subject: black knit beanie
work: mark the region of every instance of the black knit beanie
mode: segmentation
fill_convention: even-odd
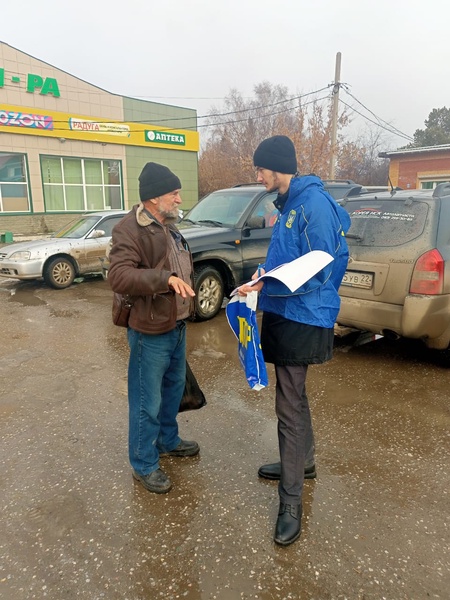
[[[152,162],[148,162],[144,167],[139,177],[139,192],[141,201],[149,200],[181,188],[181,184],[180,180],[175,174],[171,172],[169,168],[163,165]]]
[[[297,171],[297,163],[295,147],[291,139],[286,136],[281,135],[277,135],[266,139],[260,143],[254,153],[253,160],[255,167],[265,168],[277,172],[287,174],[295,174]]]

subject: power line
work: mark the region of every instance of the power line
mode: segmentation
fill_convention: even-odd
[[[298,107],[291,107],[278,111],[270,113],[266,113],[261,115],[257,115],[251,116],[245,118],[232,121],[225,121],[217,123],[198,125],[198,128],[209,127],[214,127],[222,125],[229,125],[241,122],[248,121],[249,119],[256,120],[262,119],[284,113],[292,111],[297,110]],[[321,101],[325,99],[328,100],[329,96],[325,96],[321,98],[316,98],[307,102],[303,103],[302,106],[306,106],[313,103]],[[233,113],[224,113],[224,115],[231,114],[235,114]],[[255,108],[250,110],[256,110]]]
[[[357,98],[349,92],[347,85],[343,84],[342,86],[345,92],[367,111],[377,119],[377,124],[381,127],[386,129],[385,125],[388,127],[388,131],[406,139],[413,140],[411,137],[377,115]],[[352,107],[352,110],[358,111]],[[363,115],[360,115],[366,118],[368,118]]]
[[[373,120],[368,117],[359,111],[358,110],[341,99],[338,101],[343,104],[352,111],[358,114],[365,119],[375,125],[387,131],[392,134],[396,135],[405,139],[409,141],[413,141],[413,138],[412,138],[406,134],[401,133],[391,128],[386,127],[379,122]]]
[[[197,119],[212,118],[219,117],[219,118],[267,109],[284,104],[293,102],[329,89],[330,85],[298,96],[268,104],[222,113],[214,113],[207,115],[197,117]],[[107,122],[112,124],[121,124],[126,123],[155,125],[161,123],[179,121],[189,121],[195,117],[184,116],[186,117],[179,117],[163,119],[139,120],[128,120],[125,122],[121,120],[110,119]],[[231,124],[241,122],[249,118],[248,116],[244,119],[208,124],[188,126],[180,126],[184,129],[189,130],[196,130],[201,128],[218,126],[224,124]],[[297,106],[293,107],[291,106],[283,110],[271,113],[266,113],[262,115],[254,115],[250,118],[257,119],[264,118],[291,111],[297,110]],[[327,96],[301,104],[301,106],[305,106],[314,102],[329,98]],[[54,120],[53,124],[66,123],[66,120]],[[163,129],[168,130],[173,129],[174,125],[163,127]],[[54,130],[61,131],[62,128],[55,127]],[[93,120],[92,117],[87,116],[87,120]],[[134,130],[139,132],[142,130]]]
[[[150,101],[153,99],[158,99],[185,100],[224,100],[224,97],[186,97],[164,96],[149,96],[138,94],[129,94],[126,96],[141,99],[146,99]],[[245,99],[250,99],[254,96],[242,97]]]
[[[306,97],[323,92],[332,86],[328,85],[319,89],[286,99],[281,100],[273,103],[246,108],[222,113],[213,113],[204,115],[188,116],[160,119],[142,120],[127,120],[126,123],[146,123],[155,124],[167,122],[184,121],[194,119],[207,119],[217,117],[222,117],[269,108],[283,104],[291,103]],[[112,119],[107,122],[114,123],[124,123],[121,121]],[[7,83],[4,87],[10,87],[16,89],[15,87]],[[95,94],[98,92],[93,92],[91,93]],[[196,109],[188,109],[192,111]]]
[[[363,107],[366,110],[370,113],[379,121],[398,132],[400,134],[404,136],[409,137],[408,134],[406,134],[394,126],[390,123],[379,117],[370,109],[366,106],[359,100],[353,95],[351,94],[347,88],[347,86],[344,86],[344,91]]]
[[[169,130],[174,128],[176,122],[188,122],[194,120],[220,118],[263,110],[289,103],[301,100],[306,97],[318,94],[335,86],[334,82],[326,86],[310,92],[264,105],[254,106],[237,110],[220,113],[213,113],[199,116],[195,115],[160,119],[154,118],[147,120],[130,120],[125,123],[130,123],[156,125],[164,123],[171,123],[166,127],[162,126],[162,130]],[[352,94],[348,91],[348,84],[340,83],[340,87],[356,102],[376,119],[376,121],[371,119],[341,99],[338,100],[348,108],[362,117],[371,123],[393,134],[403,138],[409,141],[413,141],[412,137],[406,134],[379,117]],[[195,131],[199,129],[229,124],[229,125],[245,121],[248,118],[212,123],[189,125],[180,124],[181,128]],[[289,107],[283,110],[261,115],[252,115],[251,118],[256,119],[265,118],[292,111],[299,107]],[[81,91],[73,86],[65,85],[66,89],[72,89],[80,93],[95,95],[105,93],[110,93],[100,87],[98,91],[83,90]],[[303,106],[329,98],[325,96],[300,105]],[[121,124],[125,121],[110,119],[106,122],[114,124]],[[5,82],[4,87],[18,89],[13,85]],[[53,130],[60,131],[66,131],[57,127]],[[54,120],[55,124],[65,122]],[[194,99],[214,99],[212,98],[191,98]],[[91,116],[87,116],[88,120],[93,120]],[[105,118],[101,117],[103,123]],[[144,129],[136,132],[145,131]]]
[[[194,127],[185,127],[182,129],[196,131],[201,128],[216,127],[223,125],[230,125],[242,122],[246,122],[250,119],[254,120],[258,120],[297,110],[298,107],[290,107],[277,111],[258,115],[248,116],[242,119],[230,120],[208,124],[202,124]],[[329,96],[325,96],[311,100],[302,104],[303,107],[324,100],[328,100]],[[63,132],[67,132],[67,128],[58,127],[54,127],[52,131]],[[143,133],[148,129],[137,129],[134,129],[132,133]],[[174,128],[166,127],[161,127],[161,131],[172,131]],[[111,119],[110,123],[115,124],[120,124],[125,122],[119,121],[112,121]],[[65,121],[53,121],[53,123],[65,123]],[[226,115],[235,114],[233,113],[223,113]],[[135,123],[143,123],[141,120]]]
[[[289,102],[293,102],[301,99],[308,96],[319,93],[330,88],[330,84],[324,87],[314,91],[308,92],[299,96],[283,100],[273,103],[265,105],[256,106],[239,110],[222,113],[212,114],[200,116],[197,118],[210,118],[218,116],[220,117],[229,115],[258,110],[275,106]],[[293,110],[291,107],[289,110]]]

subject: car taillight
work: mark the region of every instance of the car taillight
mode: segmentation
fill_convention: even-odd
[[[410,293],[417,294],[435,295],[442,293],[443,287],[444,261],[441,255],[436,248],[422,255],[417,261],[413,273],[410,288]]]

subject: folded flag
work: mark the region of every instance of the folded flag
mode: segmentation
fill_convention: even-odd
[[[226,306],[226,315],[230,326],[238,341],[238,351],[239,359],[244,370],[246,378],[250,388],[258,391],[267,386],[268,382],[267,371],[261,348],[259,333],[256,317],[256,313],[258,293],[256,290],[244,296],[234,295]]]

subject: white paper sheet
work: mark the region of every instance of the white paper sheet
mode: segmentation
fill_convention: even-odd
[[[272,277],[277,279],[283,283],[293,292],[310,279],[333,260],[332,256],[326,252],[318,250],[314,250],[288,263],[285,263],[275,268],[256,279],[247,283],[252,286],[262,279],[268,277]],[[232,297],[237,293],[238,287],[231,294]]]

